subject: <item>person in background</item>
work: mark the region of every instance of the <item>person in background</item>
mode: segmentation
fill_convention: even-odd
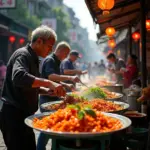
[[[115,55],[116,54],[110,53],[107,57],[108,62],[114,64],[115,65],[115,69],[109,69],[110,73],[111,73],[115,74],[117,79],[117,83],[123,84],[123,76],[121,70],[120,72],[121,68],[125,68],[126,67],[125,62],[121,59],[117,59]]]
[[[93,67],[92,68],[93,74],[92,72],[93,76],[94,77],[101,75],[100,74],[99,66],[97,62],[95,62]]]
[[[25,118],[29,116],[34,114],[38,109],[38,94],[47,94],[49,95],[52,90],[53,94],[59,97],[67,95],[65,90],[64,90],[63,86],[57,83],[39,77],[39,63],[38,56],[45,57],[51,52],[57,38],[55,31],[50,28],[46,26],[40,26],[33,31],[31,37],[31,43],[26,46],[19,49],[14,52],[8,61],[6,75],[2,92],[2,97],[1,99],[3,103],[0,114],[0,128],[2,132],[4,141],[6,146],[8,150],[36,150],[35,133],[34,135],[33,129],[29,128],[24,122]]]
[[[90,80],[92,77],[92,64],[90,62],[88,65],[87,71],[88,69],[88,76]]]
[[[106,67],[104,63],[104,60],[101,60],[99,65],[100,75],[102,75],[102,77],[105,73]]]
[[[74,65],[75,61],[79,58],[79,53],[78,52],[73,50],[74,51],[71,51],[68,58],[63,61],[62,62],[60,66],[60,73],[63,75],[72,75],[70,76],[76,75],[80,75],[88,73],[87,72],[87,70],[81,71],[83,70],[76,69]],[[67,83],[71,83],[72,85],[72,80],[71,82],[67,80]]]
[[[0,98],[1,96],[1,92],[3,85],[4,80],[6,75],[6,67],[3,61],[1,59],[0,61]]]
[[[121,68],[121,72],[123,76],[124,84],[125,88],[127,88],[132,84],[132,80],[133,82],[138,76],[138,72],[137,61],[137,57],[134,55],[129,55],[128,57],[127,64],[126,68]]]
[[[42,72],[42,78],[48,79],[55,82],[61,82],[61,84],[65,86],[64,87],[68,88],[69,90],[72,89],[72,85],[70,84],[62,83],[62,82],[67,80],[70,81],[74,82],[78,82],[80,81],[78,77],[74,76],[72,76],[60,75],[60,67],[61,61],[63,61],[68,55],[71,49],[68,43],[64,42],[60,42],[56,47],[55,51],[43,61]],[[46,146],[48,142],[49,138],[48,136],[42,133],[39,136],[37,146],[37,150],[46,150]],[[54,96],[49,96],[41,95],[40,98],[40,106],[44,103],[46,103],[52,101],[58,101],[59,99],[58,97]],[[45,112],[44,111],[41,107],[41,112]]]

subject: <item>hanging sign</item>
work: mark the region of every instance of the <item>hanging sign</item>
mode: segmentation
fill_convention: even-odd
[[[17,7],[16,6],[16,0],[0,0],[0,9],[13,8]]]
[[[44,18],[42,21],[42,25],[46,25],[50,27],[51,28],[56,31],[57,29],[57,20],[54,18],[49,18],[51,19],[47,18]]]

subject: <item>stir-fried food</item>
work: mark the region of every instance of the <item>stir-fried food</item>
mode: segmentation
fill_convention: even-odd
[[[85,100],[81,102],[77,103],[78,105],[82,107],[89,106],[93,109],[104,112],[110,112],[122,110],[124,109],[123,107],[119,105],[114,103],[115,102],[108,101],[101,99],[93,99],[89,101]],[[69,103],[62,102],[60,103],[48,105],[46,108],[47,110],[56,111],[56,110],[65,108],[68,104],[75,104],[76,103],[72,101],[72,103],[71,102]]]
[[[111,86],[116,85],[114,83],[109,81],[97,80],[96,83],[97,86]]]
[[[79,105],[84,106],[88,105],[92,107],[91,108],[96,110],[99,111],[106,112],[110,112],[122,110],[125,109],[123,107],[117,104],[116,104],[113,102],[100,99],[94,99],[89,101],[85,101]]]
[[[68,107],[64,109],[60,109],[54,113],[41,119],[34,118],[33,125],[36,129],[37,128],[45,130],[49,130],[59,132],[70,132],[74,133],[85,132],[107,132],[116,130],[121,129],[123,125],[122,124],[120,120],[106,115],[98,111],[94,111],[88,108],[82,109],[79,106],[78,109],[72,107]]]
[[[66,96],[64,100],[61,102],[56,104],[52,104],[45,107],[46,111],[47,110],[55,111],[56,110],[65,108],[68,104],[75,104],[81,102],[87,101],[87,99],[82,96],[79,96],[75,94],[71,94],[67,96]]]

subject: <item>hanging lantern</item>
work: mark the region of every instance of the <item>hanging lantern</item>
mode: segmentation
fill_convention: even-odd
[[[106,28],[105,32],[108,37],[113,37],[116,31],[115,32],[115,28],[111,27],[107,27],[109,28]]]
[[[116,43],[114,39],[112,39],[108,41],[108,45],[110,48],[114,48],[116,45]]]
[[[134,32],[132,35],[132,37],[136,43],[140,38],[140,33],[138,32]]]
[[[21,45],[24,44],[25,40],[24,38],[20,38],[19,42]]]
[[[150,31],[150,20],[146,20],[146,27],[147,31]]]
[[[11,43],[12,45],[15,41],[17,39],[13,36],[10,36],[9,39],[9,40]]]
[[[111,12],[108,12],[113,8],[115,3],[114,0],[98,0],[98,6],[102,11],[103,9],[103,15],[107,15]]]

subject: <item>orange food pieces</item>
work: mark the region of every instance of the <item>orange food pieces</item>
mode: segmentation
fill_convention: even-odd
[[[94,118],[86,114],[85,115],[84,119],[80,120],[77,116],[77,111],[76,113],[74,112],[69,108],[64,108],[66,109],[60,109],[54,113],[41,119],[39,119],[35,118],[33,121],[33,127],[45,130],[50,130],[60,132],[71,132],[75,133],[84,132],[106,132],[120,129],[122,126],[122,125],[121,121],[115,118],[108,116],[107,116],[102,113],[98,111],[96,111],[96,117]]]
[[[100,99],[96,98],[98,99],[93,99],[90,101],[86,101],[81,104],[82,105],[86,105],[84,106],[89,105],[93,108],[91,109],[96,109],[98,111],[109,112],[114,111],[118,111],[123,109],[121,106],[110,101],[102,100],[104,99]]]

